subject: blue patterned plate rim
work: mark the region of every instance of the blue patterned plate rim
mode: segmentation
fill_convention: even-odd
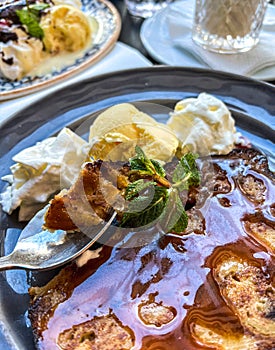
[[[32,76],[26,76],[17,81],[11,81],[0,76],[0,101],[18,97],[43,89],[49,86],[60,82],[87,68],[105,56],[113,47],[117,41],[121,30],[121,20],[118,11],[114,5],[107,0],[98,0],[94,1],[86,0],[82,0],[82,10],[86,13],[92,14],[102,27],[102,31],[99,42],[98,42],[93,45],[86,51],[84,53],[82,57],[76,59],[74,63],[67,65],[60,70],[57,70],[42,76],[30,77]]]

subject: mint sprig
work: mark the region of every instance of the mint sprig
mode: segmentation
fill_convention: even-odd
[[[154,185],[154,194],[149,204],[147,195],[141,195],[135,198],[131,201],[127,211],[123,215],[122,219],[119,226],[126,227],[136,227],[134,228],[145,226],[149,224],[154,220],[161,216],[165,208],[166,203],[169,196],[168,191],[165,187],[162,187]]]
[[[188,217],[185,211],[184,206],[180,198],[180,192],[189,188],[200,184],[200,174],[196,165],[196,161],[197,155],[189,153],[182,157],[176,167],[173,174],[171,183],[165,178],[166,172],[159,162],[148,158],[138,145],[136,148],[136,155],[130,159],[130,174],[129,178],[131,182],[127,187],[125,191],[125,198],[128,202],[128,208],[123,214],[120,224],[123,227],[141,227],[158,220],[159,224],[164,228],[166,232],[174,232],[179,233],[184,231],[188,224]]]
[[[175,169],[172,177],[173,185],[174,188],[178,188],[179,191],[187,190],[191,187],[197,187],[200,183],[201,180],[199,171],[198,170],[196,163],[196,159],[198,158],[198,154],[188,153],[181,158]]]
[[[44,33],[42,28],[41,28],[39,23],[40,21],[40,12],[45,9],[49,7],[49,4],[45,4],[41,3],[42,4],[37,4],[31,5],[31,6],[27,4],[27,8],[19,9],[21,10],[16,10],[16,13],[19,18],[20,22],[27,27],[27,30],[30,35],[37,38],[41,39],[44,37]]]
[[[136,180],[142,178],[149,178],[155,181],[160,185],[169,188],[170,186],[169,181],[165,179],[166,174],[164,169],[158,161],[154,160],[148,158],[140,147],[136,146],[135,150],[137,154],[132,158],[130,158],[130,165],[131,169],[130,174],[130,180]]]

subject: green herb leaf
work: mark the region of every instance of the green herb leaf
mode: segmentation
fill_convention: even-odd
[[[148,175],[152,175],[156,174],[162,177],[166,176],[165,175],[165,171],[159,162],[155,160],[150,160],[139,146],[136,146],[135,151],[136,151],[136,155],[132,158],[130,160],[131,171],[138,171],[142,172],[143,175],[147,174]]]
[[[44,34],[42,29],[39,25],[39,21],[37,20],[37,16],[31,12],[27,9],[22,9],[20,10],[16,10],[16,14],[18,15],[19,19],[22,24],[26,25],[28,32],[31,36],[41,39],[42,39]]]
[[[128,211],[123,214],[120,224],[121,227],[140,227],[145,226],[151,223],[160,217],[165,207],[168,197],[168,191],[166,188],[154,185],[154,194],[151,202],[144,209],[140,211],[136,211],[139,206],[144,205],[144,201],[148,200],[148,197],[144,196],[140,196],[135,198],[130,202],[133,207],[134,212]]]
[[[40,3],[42,4],[36,4],[23,9],[17,10],[16,11],[17,16],[18,16],[21,23],[27,27],[28,33],[32,36],[37,38],[42,39],[44,35],[44,33],[42,29],[39,24],[40,19],[39,16],[40,11],[44,10],[45,9],[50,6],[48,4],[44,4]]]
[[[172,186],[165,177],[165,170],[158,161],[149,159],[140,147],[136,145],[136,155],[130,159],[130,181],[133,181],[127,187],[125,191],[125,198],[128,202],[127,211],[123,213],[120,226],[125,227],[132,227],[132,228],[145,226],[151,223],[155,223],[157,219],[165,232],[174,232],[179,233],[184,231],[188,224],[188,217],[185,211],[184,206],[179,195],[179,191],[187,190],[192,186],[197,186],[200,182],[200,175],[196,163],[196,155],[189,153],[183,156],[176,167],[172,176]]]
[[[143,150],[138,146],[135,147],[136,154],[134,157],[130,158],[130,164],[131,170],[140,170],[147,171],[147,164],[146,166],[147,158],[144,153]]]
[[[162,177],[164,178],[166,175],[166,173],[164,169],[160,163],[157,161],[152,159],[150,160],[153,165],[155,169],[156,174],[157,174]]]
[[[178,190],[173,188],[169,190],[169,198],[160,220],[160,224],[164,232],[172,232],[179,233],[183,232],[186,228],[188,224],[188,217],[186,213],[183,205],[178,193]]]
[[[184,208],[181,200],[178,194],[177,194],[175,200],[174,198],[175,208],[175,213],[174,211],[175,218],[178,218],[177,222],[174,225],[169,231],[169,232],[173,231],[172,232],[180,233],[183,232],[186,228],[188,224],[188,217],[186,212]],[[179,214],[179,218],[178,216]]]
[[[45,9],[50,7],[50,5],[45,3],[38,3],[36,4],[30,5],[29,7],[29,11],[37,15],[38,17],[40,12],[41,11],[45,10]]]
[[[196,164],[196,160],[198,156],[196,154],[188,153],[187,152],[180,160],[174,171],[172,178],[174,188],[178,188],[179,191],[187,190],[191,187],[195,187],[199,185],[201,180],[199,171]]]
[[[155,185],[155,182],[151,181],[149,181],[145,182],[144,179],[141,179],[129,184],[126,189],[125,192],[125,198],[126,200],[130,200],[139,195],[140,195],[141,192],[149,188],[150,187]]]

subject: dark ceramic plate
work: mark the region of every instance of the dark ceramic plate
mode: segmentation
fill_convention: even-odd
[[[238,130],[250,139],[254,145],[267,154],[273,169],[275,162],[275,106],[274,102],[275,90],[273,86],[250,79],[214,71],[173,67],[153,67],[124,71],[100,76],[80,83],[48,96],[16,114],[12,119],[7,121],[1,128],[0,153],[0,177],[9,173],[9,168],[12,163],[12,156],[22,149],[32,145],[41,140],[57,133],[62,127],[67,126],[75,130],[88,116],[117,103],[142,101],[155,103],[172,108],[176,101],[188,97],[195,96],[204,91],[214,95],[226,103],[235,117]],[[48,280],[56,271],[36,274],[18,270],[0,273],[0,349],[30,350],[34,349],[32,334],[27,315],[27,311],[29,298],[27,293],[28,287]],[[17,212],[9,217],[0,211],[1,218],[0,227],[1,254],[6,254],[12,249],[20,232],[22,225],[17,222]],[[0,187],[1,192],[6,184],[1,180]],[[156,118],[161,120],[163,116],[155,114]]]

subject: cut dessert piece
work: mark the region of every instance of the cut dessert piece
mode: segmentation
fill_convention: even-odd
[[[73,186],[68,190],[64,190],[55,196],[51,202],[48,210],[45,216],[45,228],[52,230],[57,230],[59,229],[67,231],[79,230],[91,226],[96,225],[103,220],[108,220],[113,211],[113,207],[121,200],[120,191],[117,187],[119,176],[123,176],[110,163],[97,160],[97,161],[86,163],[82,169],[78,178]]]
[[[176,310],[170,307],[160,304],[162,303],[151,302],[147,302],[139,305],[139,316],[142,321],[146,324],[149,325],[153,325],[157,327],[160,327],[170,322],[175,318],[176,314]]]
[[[266,246],[271,252],[275,252],[275,221],[267,218],[262,211],[257,211],[256,213],[250,214],[245,215],[243,219],[244,228],[248,235],[253,237],[262,244]],[[271,206],[270,208],[269,207],[271,213]]]

